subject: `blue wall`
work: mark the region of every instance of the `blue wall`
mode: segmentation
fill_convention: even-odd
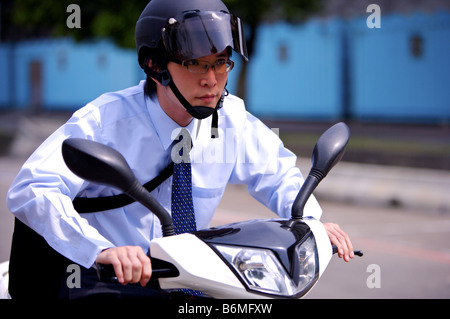
[[[49,40],[38,40],[19,42],[13,48],[12,44],[0,46],[0,65],[1,69],[0,76],[0,105],[21,108],[29,107],[31,102],[30,63],[38,60],[42,66],[42,99],[43,107],[48,110],[61,109],[73,110],[82,106],[106,91],[112,91],[122,89],[138,82],[143,77],[142,72],[137,64],[137,60],[134,50],[123,50],[118,48],[106,41],[79,44],[69,39],[53,39]]]
[[[295,25],[283,24],[265,25],[260,28],[259,40],[249,68],[249,77],[247,103],[252,112],[261,115],[279,117],[308,117],[326,118],[338,116],[340,111],[341,90],[340,85],[340,45],[339,36],[340,22],[336,21],[313,21],[305,25]]]
[[[407,17],[393,16],[386,17],[382,21],[382,28],[375,31],[358,27],[363,21],[352,21],[349,31],[352,39],[353,82],[354,114],[356,118],[387,118],[396,119],[400,118],[417,121],[444,120],[450,120],[450,13],[438,13],[433,15],[415,14]],[[422,39],[422,55],[415,57],[411,51],[411,40],[417,36]]]
[[[336,119],[342,117],[347,107],[352,117],[361,120],[439,122],[450,121],[450,12],[440,12],[432,14],[419,13],[408,15],[381,15],[381,29],[368,29],[365,16],[346,20],[340,19],[312,20],[304,24],[291,25],[286,23],[267,24],[260,26],[258,41],[248,69],[248,89],[246,101],[249,110],[258,116],[295,119]],[[0,43],[0,108],[14,107],[25,109],[31,104],[30,65],[31,61],[40,61],[42,66],[42,106],[49,110],[62,109],[73,110],[80,107],[104,92],[118,90],[136,84],[145,76],[138,65],[135,51],[118,49],[106,41],[78,44],[69,39],[22,41],[15,45]],[[230,92],[236,92],[238,70],[242,62],[236,57],[236,69],[230,74],[229,87]],[[413,38],[421,38],[422,54],[415,57],[411,48]],[[345,92],[349,93],[347,100]]]
[[[253,113],[263,116],[291,118],[335,119],[343,116],[344,107],[349,106],[352,117],[362,120],[381,120],[427,122],[450,121],[450,15],[447,11],[433,14],[425,14],[419,13],[407,16],[393,15],[382,16],[381,29],[369,29],[366,24],[366,17],[357,18],[350,20],[335,19],[323,21],[315,20],[303,25],[275,24],[268,24],[261,27],[256,54],[252,59],[250,70],[247,104]],[[348,41],[348,64],[349,82],[343,81],[343,61],[345,49],[343,39],[346,34]],[[411,51],[411,39],[418,35],[422,40],[422,55],[415,57]],[[343,99],[346,85],[350,93],[348,103]],[[280,59],[283,51],[285,58]]]
[[[12,101],[10,83],[10,68],[8,64],[12,59],[11,55],[10,46],[0,43],[0,109],[6,106]]]

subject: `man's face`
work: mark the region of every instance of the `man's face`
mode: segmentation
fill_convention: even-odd
[[[221,96],[226,84],[228,77],[228,73],[216,73],[211,66],[205,74],[197,73],[191,73],[185,66],[172,62],[168,62],[168,69],[175,84],[180,92],[189,103],[193,106],[201,106],[215,108]],[[158,98],[161,105],[168,115],[172,117],[175,121],[179,122],[178,117],[187,116],[191,117],[175,96],[170,88],[158,85]],[[204,61],[213,64],[220,60],[227,60],[228,54],[224,51],[220,53],[200,58],[195,60]]]

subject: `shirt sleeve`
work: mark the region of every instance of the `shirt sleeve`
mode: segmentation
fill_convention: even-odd
[[[98,138],[97,122],[92,114],[83,114],[79,111],[78,116],[72,117],[69,121],[52,134],[29,158],[22,167],[7,193],[7,204],[9,209],[16,217],[43,237],[52,248],[71,260],[87,268],[93,265],[98,254],[106,248],[115,246],[99,234],[97,230],[89,225],[74,209],[72,202],[73,198],[88,184],[73,174],[66,166],[62,157],[61,148],[63,141],[68,137],[79,137],[94,140]]]
[[[303,176],[296,164],[298,159],[292,152],[285,148],[277,133],[277,129],[270,129],[255,117],[246,112],[246,118],[238,140],[236,154],[236,162],[230,182],[242,184],[246,184],[249,192],[253,197],[281,217],[286,218],[291,218],[291,213],[292,205],[304,181]],[[320,219],[322,211],[315,197],[311,196],[306,205],[304,211],[304,216],[312,217],[316,219]]]

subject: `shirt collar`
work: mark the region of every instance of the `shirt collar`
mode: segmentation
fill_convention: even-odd
[[[160,140],[162,146],[166,151],[172,145],[173,141],[173,136],[175,129],[178,133],[180,126],[164,112],[159,103],[158,99],[155,97],[151,98],[147,97],[146,100],[147,108],[154,126],[157,134]],[[185,128],[189,131],[192,141],[194,142],[196,134],[195,133],[197,129],[199,120],[194,118]]]

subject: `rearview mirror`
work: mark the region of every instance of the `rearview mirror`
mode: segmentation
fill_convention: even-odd
[[[302,218],[305,204],[319,183],[340,160],[343,156],[350,137],[350,130],[346,124],[341,122],[334,125],[322,134],[315,145],[312,155],[312,167],[293,204],[292,209],[292,219],[298,219]]]

